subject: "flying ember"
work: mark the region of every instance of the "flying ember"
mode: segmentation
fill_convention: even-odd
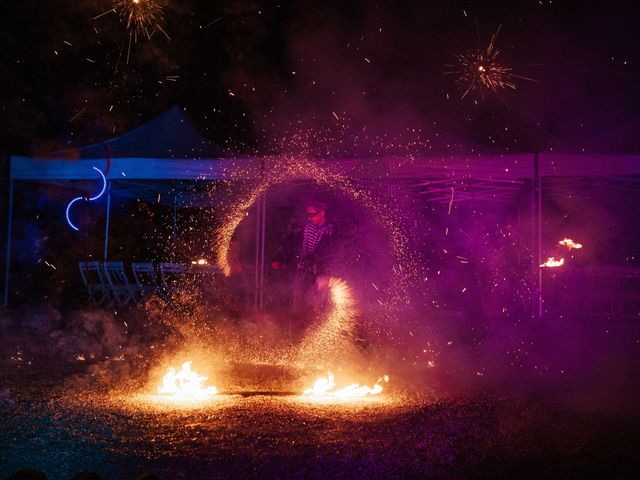
[[[304,391],[303,396],[307,396],[344,399],[364,397],[368,395],[376,395],[382,392],[383,388],[380,382],[388,382],[389,378],[386,374],[376,382],[372,387],[366,386],[361,386],[356,383],[350,385],[339,390],[335,390],[336,385],[334,375],[329,371],[326,377],[318,378],[313,386]]]
[[[163,378],[162,384],[158,389],[159,394],[171,396],[176,399],[183,400],[200,400],[210,398],[214,396],[218,393],[218,389],[214,386],[204,387],[203,385],[207,378],[206,376],[202,376],[191,370],[191,360],[183,363],[182,367],[179,372],[171,366]]]

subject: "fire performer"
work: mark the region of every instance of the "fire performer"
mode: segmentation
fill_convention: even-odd
[[[328,222],[326,214],[328,206],[325,202],[315,199],[309,199],[304,203],[305,207],[306,222],[303,228],[294,233],[293,240],[288,247],[280,248],[272,262],[272,268],[278,270],[293,270],[290,285],[293,285],[291,307],[293,316],[298,320],[311,310],[315,310],[319,308],[326,302],[328,290],[329,266],[333,251],[334,229],[333,224]]]

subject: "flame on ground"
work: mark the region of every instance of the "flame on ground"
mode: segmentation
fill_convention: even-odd
[[[217,394],[218,390],[215,386],[203,387],[204,382],[207,380],[207,376],[202,376],[191,370],[191,361],[184,362],[180,371],[178,371],[171,366],[163,378],[162,384],[158,389],[159,394],[170,396],[175,399],[182,400],[199,400],[211,398]]]
[[[389,378],[386,374],[381,378],[371,387],[365,385],[363,386],[356,383],[350,385],[339,390],[335,390],[335,376],[329,371],[326,377],[317,379],[313,386],[304,391],[303,396],[308,396],[324,398],[335,398],[342,399],[361,398],[370,395],[376,395],[382,392],[383,388],[381,382],[388,382]]]

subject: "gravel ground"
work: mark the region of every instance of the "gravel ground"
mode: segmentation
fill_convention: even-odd
[[[94,471],[106,479],[130,479],[149,471],[162,479],[269,478],[638,478],[640,435],[638,418],[576,412],[550,400],[523,395],[442,396],[393,392],[380,399],[342,404],[310,403],[292,394],[228,394],[198,408],[180,409],[137,398],[127,394],[76,388],[71,390],[59,386],[73,373],[60,369],[47,372],[23,370],[0,376],[0,479],[28,466],[45,472],[49,479],[68,479],[82,471]]]

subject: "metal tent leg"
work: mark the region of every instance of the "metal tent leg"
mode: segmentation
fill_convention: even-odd
[[[8,305],[9,284],[10,274],[11,252],[12,234],[13,212],[14,188],[14,181],[12,178],[9,183],[9,202],[7,226],[6,256],[5,266],[4,287],[4,297],[3,301],[5,307]]]
[[[532,214],[533,246],[534,246],[533,264],[534,280],[535,284],[534,293],[534,297],[532,300],[532,317],[537,320],[542,320],[543,308],[542,293],[543,289],[542,278],[542,271],[540,267],[542,260],[542,186],[539,165],[539,155],[536,151],[534,155],[534,169],[532,183],[532,202],[531,206]]]
[[[108,181],[107,188],[107,203],[106,222],[105,229],[104,252],[104,261],[106,262],[108,258],[108,245],[109,237],[110,215],[111,193],[111,181]]]

